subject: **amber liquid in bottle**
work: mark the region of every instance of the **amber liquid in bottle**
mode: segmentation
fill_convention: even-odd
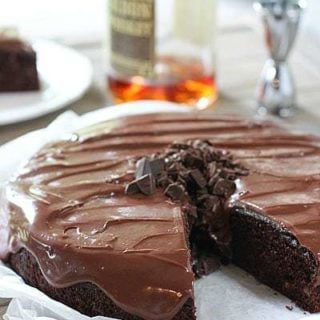
[[[126,79],[110,72],[107,77],[108,88],[111,93],[115,103],[119,103],[145,99],[160,100],[182,103],[201,109],[206,108],[214,103],[218,96],[218,92],[215,80],[215,75],[213,72],[209,73],[205,68],[201,62],[196,59],[190,58],[183,58],[179,59],[175,57],[166,56],[158,57],[155,67],[155,74],[152,80],[139,76],[134,76]]]

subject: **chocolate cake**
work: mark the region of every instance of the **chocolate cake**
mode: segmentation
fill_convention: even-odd
[[[29,91],[39,90],[40,87],[39,82],[36,61],[36,54],[32,47],[28,43],[17,38],[9,38],[0,34],[0,92]]]
[[[211,254],[215,253],[247,270],[261,281],[291,298],[308,311],[320,311],[320,291],[318,257],[320,250],[319,184],[320,170],[320,138],[290,133],[270,122],[260,122],[202,113],[172,113],[132,116],[101,123],[84,129],[63,140],[46,145],[27,164],[8,185],[1,204],[0,225],[0,257],[29,283],[54,298],[90,316],[103,315],[124,319],[169,320],[195,319],[192,288],[194,273],[198,276],[212,271]]]

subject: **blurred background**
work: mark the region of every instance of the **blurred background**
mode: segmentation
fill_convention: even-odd
[[[33,0],[23,1],[25,0],[1,0],[0,21],[0,25],[17,25],[24,35],[43,37],[47,37],[68,43],[76,44],[78,42],[88,41],[89,42],[101,40],[101,35],[105,33],[106,0],[57,0],[53,1]],[[252,9],[253,0],[219,0],[219,25],[220,27],[233,25],[259,23]],[[308,5],[302,25],[303,30],[320,39],[320,25],[319,21],[320,11],[320,1],[316,0],[309,0]]]

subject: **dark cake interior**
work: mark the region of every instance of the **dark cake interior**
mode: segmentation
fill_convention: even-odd
[[[9,38],[0,35],[0,92],[32,91],[39,90],[40,86],[38,77],[36,53],[28,43],[16,38]]]
[[[320,158],[320,140],[316,137],[289,133],[270,122],[249,121],[225,116],[189,113],[185,114],[157,114],[128,117],[99,124],[82,130],[68,139],[47,145],[37,153],[7,187],[0,224],[0,257],[10,265],[30,284],[41,289],[50,296],[88,315],[103,315],[125,319],[167,320],[195,319],[192,293],[193,271],[198,276],[209,273],[217,267],[212,254],[218,255],[225,261],[232,261],[265,283],[291,298],[308,311],[320,311],[318,257],[320,246],[319,190]]]
[[[300,245],[295,236],[290,233],[287,229],[270,219],[249,209],[239,208],[233,210],[231,217],[233,262],[237,265],[253,275],[262,282],[282,293],[298,303],[299,306],[311,312],[319,312],[320,308],[318,280],[318,262],[313,253],[306,248]]]

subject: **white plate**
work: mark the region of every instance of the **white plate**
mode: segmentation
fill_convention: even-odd
[[[241,319],[250,320],[320,320],[320,314],[310,315],[302,311],[287,298],[279,294],[275,295],[273,290],[266,286],[259,283],[251,276],[233,265],[229,265],[214,273],[195,282],[195,292],[198,320],[237,320]],[[142,101],[113,107],[109,107],[95,111],[79,117],[72,112],[65,112],[47,128],[32,132],[0,147],[0,187],[16,170],[20,163],[25,161],[29,157],[46,142],[60,137],[66,133],[71,132],[78,128],[104,120],[108,120],[127,115],[144,113],[180,111],[184,112],[191,109],[165,102]],[[70,308],[55,301],[46,296],[38,290],[27,285],[11,270],[0,264],[0,298],[15,298],[9,307],[7,320],[38,320],[41,316],[51,320],[55,319],[64,320],[74,319],[81,320],[89,320],[86,316],[80,315]],[[285,306],[293,306],[293,310],[289,311]],[[98,319],[107,319],[102,316]]]
[[[39,72],[41,84],[41,90],[36,92],[0,93],[0,125],[6,125],[32,119],[57,110],[64,107],[80,98],[90,86],[92,79],[92,67],[88,58],[74,50],[50,41],[40,40],[31,41],[33,47],[37,53],[37,67]]]

